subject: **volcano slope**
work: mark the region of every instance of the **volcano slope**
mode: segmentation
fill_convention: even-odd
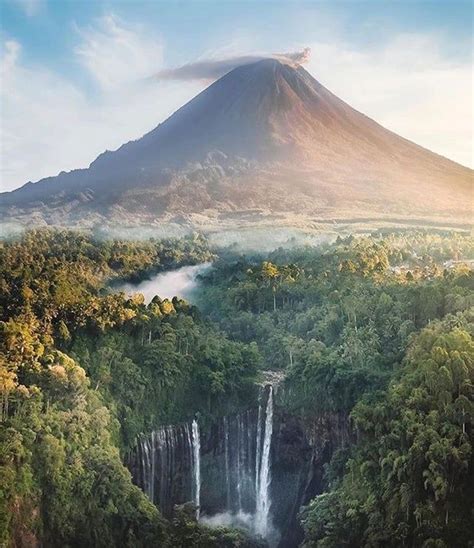
[[[451,226],[470,225],[472,213],[473,183],[471,170],[425,149],[395,134],[349,106],[325,88],[303,68],[268,59],[236,68],[218,80],[146,135],[111,152],[102,153],[88,168],[60,174],[0,195],[0,212],[4,219],[29,223],[83,226],[107,224],[151,225],[175,222],[196,227],[267,223],[272,225],[367,222]]]

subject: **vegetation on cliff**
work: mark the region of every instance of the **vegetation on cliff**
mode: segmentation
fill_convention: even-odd
[[[301,516],[306,535],[305,546],[466,546],[474,539],[472,504],[473,461],[472,438],[474,367],[473,325],[474,277],[469,265],[473,255],[473,239],[462,235],[418,233],[340,239],[332,245],[290,251],[281,249],[265,257],[226,256],[204,279],[201,306],[234,340],[256,343],[265,363],[286,372],[284,395],[288,409],[310,420],[322,413],[350,414],[358,440],[350,450],[336,453],[326,475],[326,492],[310,503]]]
[[[111,294],[105,287],[112,278],[137,276],[151,268],[206,260],[211,256],[202,238],[181,241],[137,243],[96,241],[84,235],[69,232],[39,231],[27,233],[21,240],[2,244],[0,251],[1,281],[0,314],[1,348],[0,390],[1,394],[0,455],[1,496],[0,501],[0,544],[33,545],[38,541],[49,546],[133,546],[167,545],[181,532],[164,521],[154,505],[132,482],[130,474],[122,463],[124,453],[134,442],[138,434],[166,421],[179,420],[199,412],[205,417],[249,397],[257,361],[253,347],[228,341],[223,334],[201,320],[196,311],[182,301],[154,299],[147,307],[140,296],[128,299],[124,294]],[[205,539],[204,529],[199,534]]]
[[[334,457],[326,473],[326,491],[301,511],[306,546],[465,546],[472,538],[472,432],[474,368],[473,330],[474,280],[466,259],[472,259],[474,245],[468,236],[419,232],[340,239],[333,244],[245,256],[220,250],[211,270],[202,276],[198,309],[181,300],[155,298],[147,305],[141,295],[131,297],[109,291],[114,280],[141,280],[150,272],[209,260],[213,255],[202,237],[148,242],[104,241],[77,232],[42,230],[25,233],[19,240],[0,243],[0,401],[0,544],[64,546],[251,546],[253,541],[234,531],[209,529],[198,525],[184,507],[170,523],[162,518],[157,509],[134,484],[122,460],[139,435],[165,423],[187,420],[198,414],[203,425],[230,411],[246,407],[254,396],[254,382],[262,368],[285,371],[284,400],[287,410],[308,420],[328,411],[350,415],[357,435],[355,445]]]

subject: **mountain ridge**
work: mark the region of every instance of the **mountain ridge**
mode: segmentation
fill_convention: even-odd
[[[125,144],[115,151],[102,153],[87,168],[59,174],[0,195],[2,215],[17,220],[31,218],[50,224],[90,224],[117,221],[145,224],[175,220],[191,224],[201,217],[217,222],[224,215],[253,210],[269,215],[306,216],[322,220],[337,217],[402,215],[447,221],[451,218],[471,222],[472,171],[407,140],[384,128],[334,95],[300,66],[294,67],[272,58],[235,68],[212,84],[143,137]]]

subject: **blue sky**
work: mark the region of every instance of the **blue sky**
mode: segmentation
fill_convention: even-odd
[[[468,165],[472,165],[471,149],[472,145],[472,2],[459,1],[348,1],[344,2],[252,1],[231,2],[177,1],[110,1],[0,0],[1,17],[0,42],[2,65],[1,112],[1,186],[5,191],[63,170],[87,166],[103,149],[113,149],[151,129],[210,82],[202,81],[145,83],[147,77],[160,70],[203,59],[215,59],[245,54],[295,51],[310,46],[312,57],[306,68],[327,87],[352,105],[391,129],[435,151]]]

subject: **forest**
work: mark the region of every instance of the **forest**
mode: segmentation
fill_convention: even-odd
[[[126,463],[139,438],[157,428],[197,418],[204,429],[230,414],[248,409],[255,401],[262,378],[269,371],[280,373],[279,407],[308,424],[327,414],[346,416],[351,428],[350,442],[335,450],[322,470],[323,489],[301,505],[297,514],[304,547],[469,547],[474,541],[474,489],[472,439],[474,376],[474,241],[466,234],[423,230],[340,237],[330,243],[282,248],[266,253],[211,247],[205,237],[196,234],[182,239],[134,241],[103,239],[86,232],[38,228],[0,243],[0,414],[0,546],[78,546],[265,547],[266,541],[236,527],[213,527],[197,520],[191,504],[176,506],[172,517],[166,517],[134,482]],[[148,304],[140,293],[132,296],[113,291],[118,282],[143,280],[155,273],[212,260],[212,268],[200,276],[193,305],[180,299],[153,298]]]
[[[327,490],[302,509],[300,516],[305,532],[304,546],[332,547],[349,546],[470,546],[474,537],[472,432],[474,364],[473,328],[474,278],[469,263],[473,255],[473,241],[467,236],[418,233],[339,239],[332,245],[308,249],[278,250],[265,257],[223,256],[204,280],[200,306],[233,340],[257,344],[263,361],[272,368],[285,370],[285,397],[288,408],[309,418],[324,412],[341,412],[350,416],[357,441],[352,446],[335,454],[325,473]]]

